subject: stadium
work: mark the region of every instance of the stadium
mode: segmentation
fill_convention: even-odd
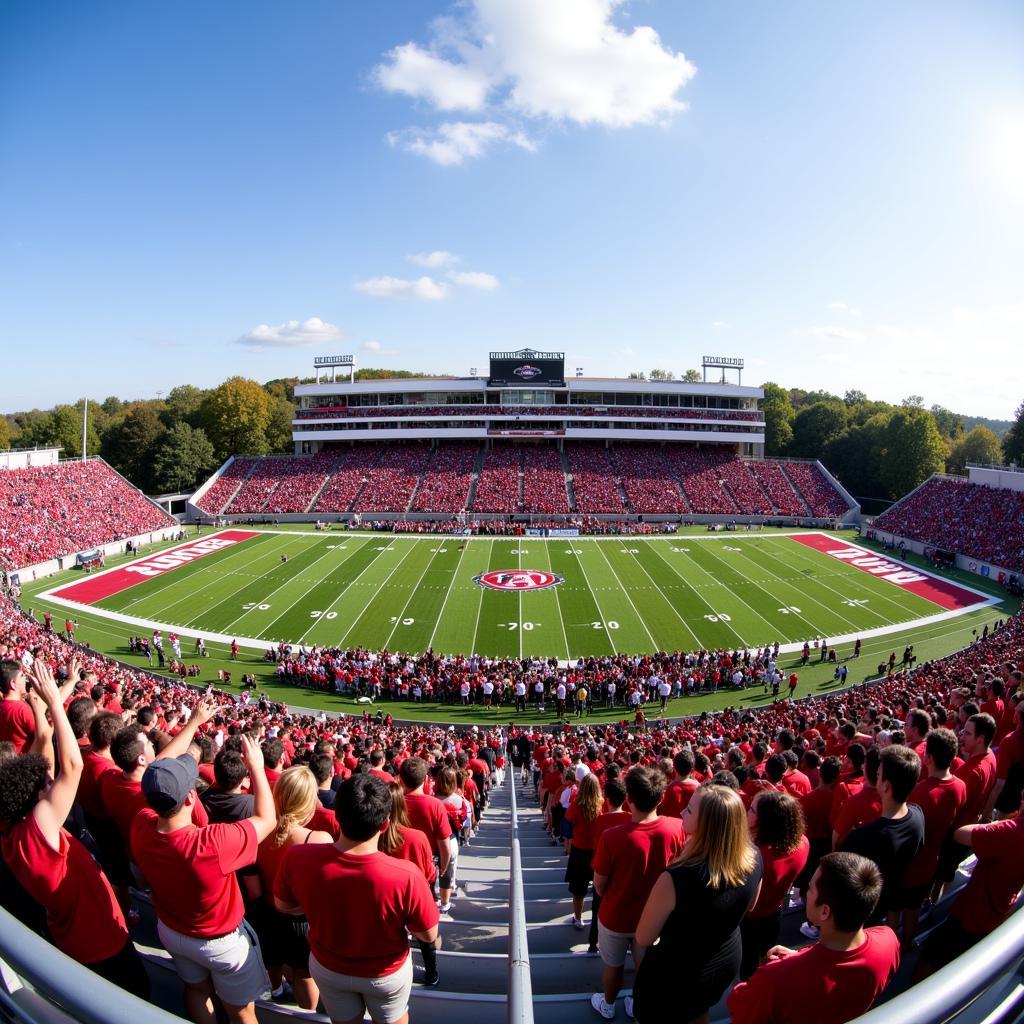
[[[665,0],[428,0],[379,4],[74,4],[0,4],[4,146],[0,270],[0,1024],[1017,1024],[1024,1021],[1024,329],[1024,6],[1012,3],[688,4]]]

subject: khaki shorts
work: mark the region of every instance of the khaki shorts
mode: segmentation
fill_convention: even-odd
[[[634,933],[619,933],[606,928],[599,920],[598,925],[598,943],[600,956],[607,967],[620,968],[625,965],[627,952],[634,943]],[[634,950],[634,959],[636,955]]]
[[[177,973],[186,984],[199,984],[211,977],[215,992],[223,1002],[235,1006],[245,1006],[264,996],[272,988],[264,966],[257,937],[247,922],[243,921],[234,932],[215,938],[198,938],[184,935],[175,931],[158,921],[158,933],[164,947],[171,956]]]
[[[413,965],[411,954],[397,972],[381,977],[362,977],[340,974],[330,970],[318,962],[311,952],[309,960],[310,975],[318,986],[325,1011],[332,1021],[348,1021],[361,1017],[366,1012],[376,1024],[392,1024],[407,1013],[413,978]]]

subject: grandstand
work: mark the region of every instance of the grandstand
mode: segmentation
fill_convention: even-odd
[[[576,377],[565,379],[562,353],[492,353],[488,377],[318,382],[297,387],[298,408],[293,424],[294,457],[231,458],[192,497],[190,511],[194,517],[445,519],[453,517],[596,517],[600,519],[670,519],[702,522],[709,519],[850,521],[858,506],[820,463],[764,458],[763,390],[722,381],[688,382]]]

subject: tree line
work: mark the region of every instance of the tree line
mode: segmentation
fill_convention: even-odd
[[[897,499],[935,472],[964,473],[967,462],[1024,464],[1024,401],[1003,439],[982,423],[967,429],[967,418],[935,404],[926,409],[920,396],[911,395],[898,406],[869,399],[863,392],[852,390],[840,397],[827,392],[787,389],[769,381],[765,385],[766,455],[820,459],[857,498]],[[100,455],[146,493],[169,493],[194,488],[231,454],[291,453],[295,386],[313,379],[283,378],[261,383],[235,375],[211,390],[183,384],[159,399],[128,401],[112,396],[100,402],[88,401],[87,455]],[[0,416],[0,449],[60,446],[66,459],[82,455],[82,402]],[[411,371],[368,368],[356,372],[360,380],[423,377]],[[672,379],[669,371],[655,370],[647,374],[631,374],[631,379]]]

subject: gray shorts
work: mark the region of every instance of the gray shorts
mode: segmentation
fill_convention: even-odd
[[[158,921],[158,934],[165,948],[171,956],[177,972],[185,984],[199,984],[211,977],[215,992],[223,1002],[235,1006],[245,1006],[264,996],[272,988],[263,963],[258,939],[249,924],[244,920],[236,930],[226,935],[215,938],[198,938],[184,935],[175,931]]]
[[[624,967],[627,953],[631,948],[635,965],[639,965],[645,948],[635,945],[634,933],[622,933],[611,931],[598,920],[598,944],[600,956],[606,966],[614,968]]]
[[[407,1013],[413,978],[413,964],[411,954],[397,972],[381,977],[363,977],[339,974],[323,966],[311,952],[309,960],[310,975],[318,986],[325,1011],[332,1021],[352,1021],[368,1013],[375,1024],[392,1024]]]

